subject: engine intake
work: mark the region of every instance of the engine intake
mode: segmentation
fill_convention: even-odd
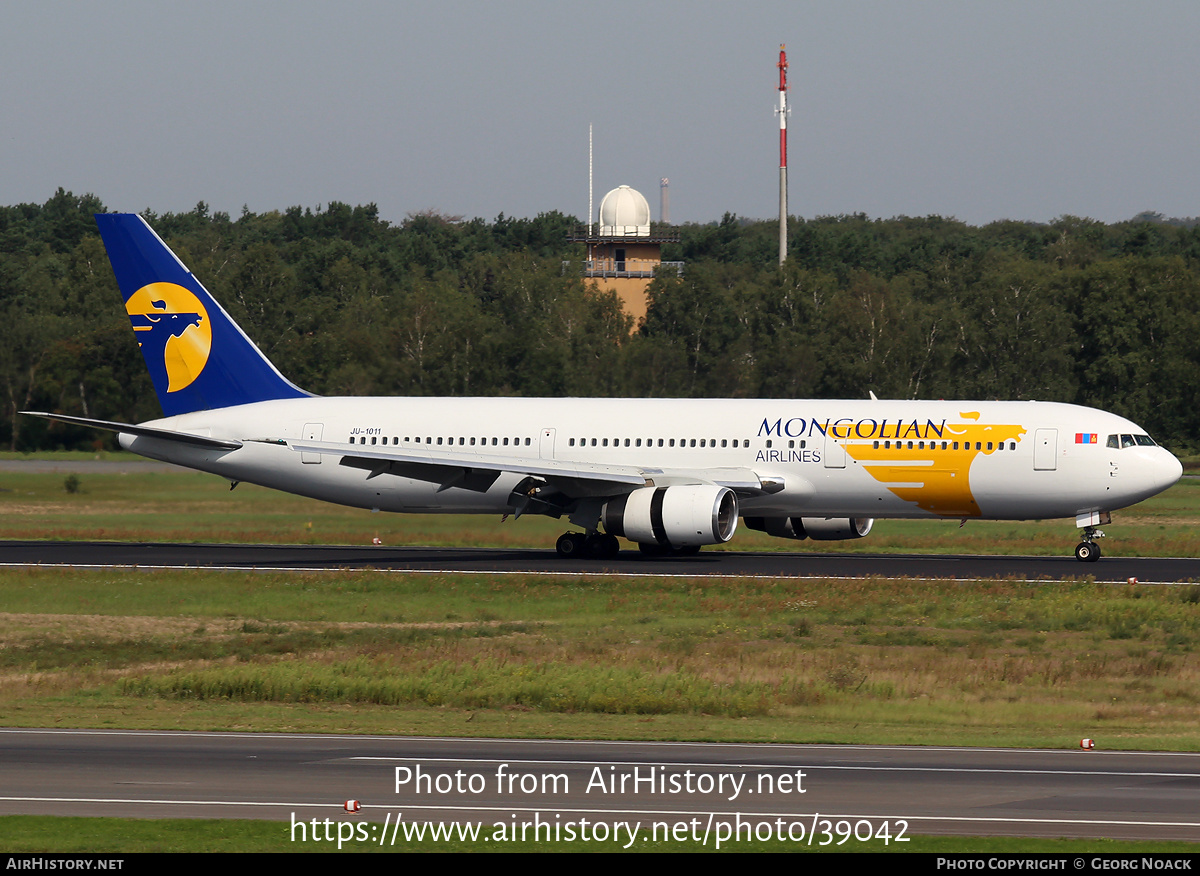
[[[874,520],[869,518],[767,517],[744,517],[747,527],[777,537],[802,540],[808,538],[815,540],[845,540],[865,537],[871,530]]]
[[[601,518],[606,532],[643,544],[656,544],[673,549],[723,543],[730,540],[736,530],[738,515],[738,501],[735,493],[729,488],[712,485],[680,485],[676,486],[642,488],[611,500],[603,508]]]

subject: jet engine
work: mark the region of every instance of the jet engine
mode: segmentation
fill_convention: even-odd
[[[807,538],[823,541],[854,539],[866,536],[871,530],[874,520],[869,518],[771,517],[744,517],[746,527],[777,537],[802,540]]]
[[[656,544],[666,548],[676,549],[723,543],[731,539],[737,527],[738,503],[736,495],[730,488],[711,485],[679,485],[675,486],[641,488],[606,502],[600,516],[606,532],[643,544]]]

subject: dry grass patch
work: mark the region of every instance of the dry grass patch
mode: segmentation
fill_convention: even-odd
[[[315,574],[76,572],[18,572],[0,581],[0,600],[25,609],[0,616],[0,709],[19,716],[31,697],[57,697],[59,714],[95,715],[95,702],[108,703],[111,713],[181,715],[193,710],[220,726],[220,714],[285,716],[288,727],[381,726],[443,727],[445,732],[563,734],[602,732],[631,737],[657,732],[635,721],[660,722],[661,733],[704,738],[765,738],[802,741],[872,741],[1030,745],[1096,730],[1128,744],[1200,749],[1194,714],[1200,691],[1195,648],[1200,639],[1200,588],[1110,587],[1086,582],[1040,585],[1011,581],[956,583],[900,579],[856,581],[587,579],[586,583],[529,576],[406,576],[366,572]],[[601,724],[599,716],[624,716],[625,723]]]

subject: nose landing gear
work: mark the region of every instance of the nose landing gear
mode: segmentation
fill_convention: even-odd
[[[1096,540],[1104,537],[1104,532],[1092,526],[1086,526],[1083,532],[1083,540],[1076,546],[1075,555],[1080,562],[1095,562],[1101,557],[1101,550]]]

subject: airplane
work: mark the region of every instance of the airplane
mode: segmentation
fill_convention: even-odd
[[[1083,536],[1074,553],[1081,562],[1099,560],[1099,525],[1111,522],[1111,513],[1164,491],[1181,477],[1181,463],[1130,420],[1086,406],[1030,401],[868,400],[545,398],[334,398],[314,396],[286,380],[140,215],[104,213],[95,217],[165,417],[138,425],[37,411],[29,415],[114,431],[122,448],[156,460],[333,503],[389,512],[548,515],[576,526],[556,540],[561,556],[602,558],[617,555],[623,537],[648,554],[688,554],[730,541],[741,518],[749,528],[787,539],[841,540],[865,537],[879,518],[1011,519],[1075,518]]]

